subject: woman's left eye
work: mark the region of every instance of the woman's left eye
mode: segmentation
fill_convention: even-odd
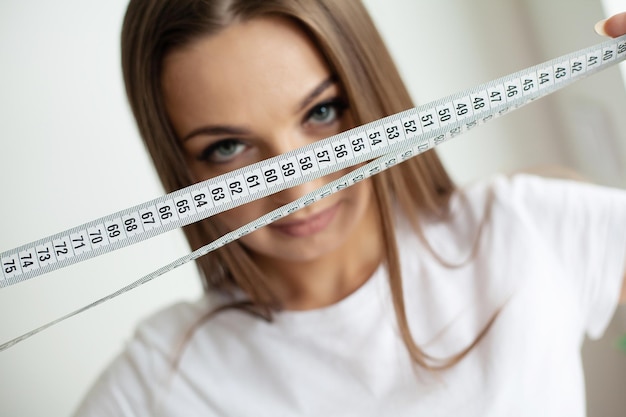
[[[348,105],[342,99],[333,99],[319,104],[315,106],[307,113],[305,122],[313,124],[323,125],[332,123],[341,118]]]

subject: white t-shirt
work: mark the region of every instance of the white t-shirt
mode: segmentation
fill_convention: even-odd
[[[168,308],[143,323],[123,354],[105,371],[79,409],[77,416],[291,416],[551,416],[585,416],[585,402],[580,350],[585,333],[594,339],[601,336],[616,308],[626,262],[626,192],[577,183],[519,175],[512,178],[499,177],[464,190],[452,199],[452,219],[444,223],[424,219],[424,230],[430,244],[444,260],[459,264],[469,256],[481,219],[491,210],[475,256],[463,265],[449,268],[433,257],[405,220],[399,218],[397,228],[407,312],[414,339],[429,354],[445,358],[465,348],[498,310],[498,316],[486,336],[460,363],[441,373],[431,373],[413,364],[399,335],[384,267],[380,267],[362,287],[335,305],[311,311],[281,312],[272,324],[239,311],[226,311],[203,323],[186,344],[177,369],[171,363],[190,327],[212,306],[206,298],[194,304],[182,303]]]

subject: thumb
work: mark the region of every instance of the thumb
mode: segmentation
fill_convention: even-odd
[[[617,37],[626,34],[626,12],[622,12],[599,22],[595,25],[595,29],[598,34],[611,37]]]

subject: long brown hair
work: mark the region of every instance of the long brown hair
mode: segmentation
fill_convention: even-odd
[[[166,191],[177,190],[192,183],[178,139],[174,133],[165,110],[160,85],[163,59],[170,51],[188,44],[197,38],[215,33],[231,24],[263,15],[278,15],[295,21],[315,42],[344,91],[355,123],[362,124],[413,107],[413,103],[383,42],[364,6],[356,0],[131,0],[123,25],[122,38],[122,64],[126,90],[139,130]],[[386,264],[395,312],[402,337],[414,361],[429,369],[444,368],[456,363],[479,341],[489,325],[478,336],[475,341],[452,358],[442,361],[430,357],[417,346],[410,333],[405,310],[398,250],[395,243],[393,201],[397,203],[417,229],[419,214],[440,215],[446,212],[449,199],[455,187],[434,151],[429,151],[372,178],[381,216]],[[236,241],[201,258],[197,262],[206,291],[232,292],[237,289],[244,291],[249,301],[243,305],[253,312],[269,319],[281,307],[270,282],[252,261],[244,247]],[[196,249],[219,237],[223,231],[210,219],[184,227],[184,232],[191,247]]]

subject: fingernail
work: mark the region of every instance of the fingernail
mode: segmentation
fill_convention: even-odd
[[[595,24],[594,28],[597,34],[604,36],[608,36],[604,28],[607,19],[603,19]]]

